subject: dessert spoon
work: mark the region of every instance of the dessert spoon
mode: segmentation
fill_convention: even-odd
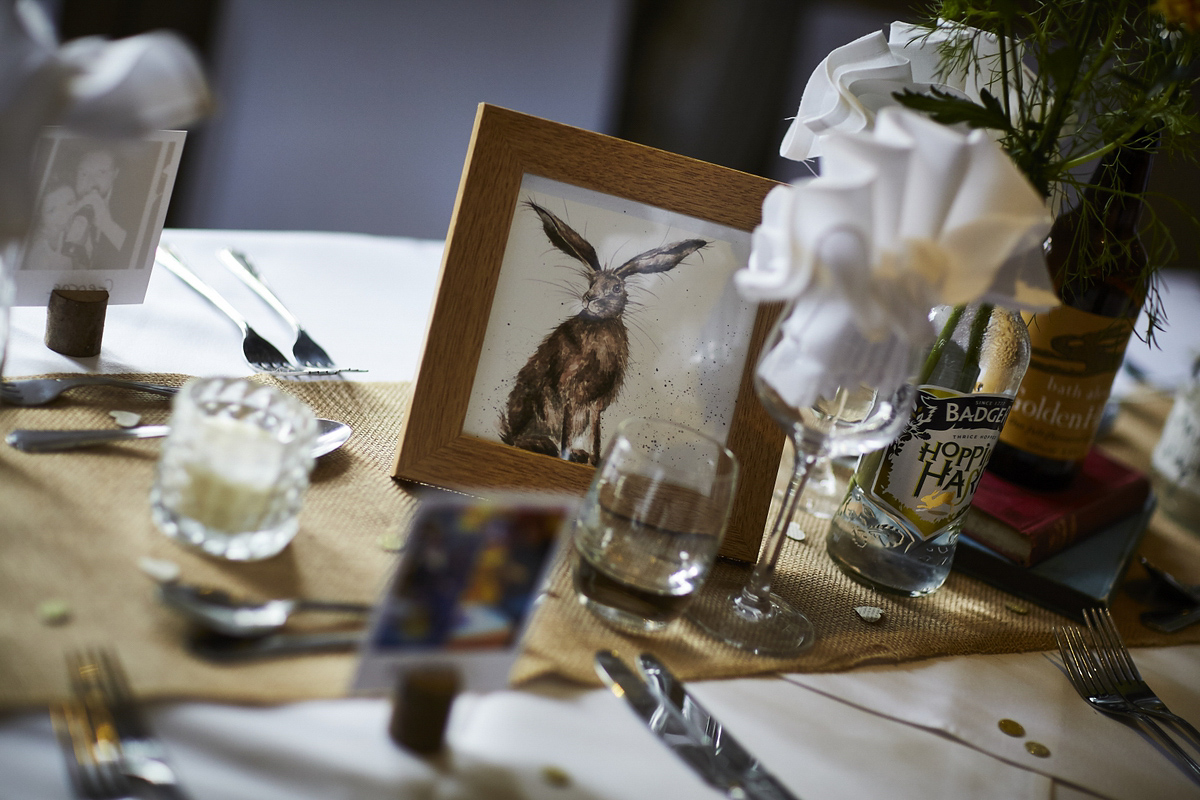
[[[236,597],[221,589],[177,583],[166,583],[159,586],[160,598],[164,604],[211,631],[236,638],[257,638],[273,633],[283,628],[293,614],[306,611],[327,612],[363,616],[371,611],[371,606],[359,603],[322,601],[299,598],[274,599],[263,602],[247,601]]]

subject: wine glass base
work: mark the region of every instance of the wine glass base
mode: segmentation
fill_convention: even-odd
[[[714,573],[706,584],[701,594],[688,609],[686,616],[699,627],[717,640],[753,654],[785,658],[801,654],[811,648],[815,639],[815,632],[811,621],[787,601],[771,592],[769,609],[762,611],[737,603],[742,594],[744,575],[736,574],[722,576]]]

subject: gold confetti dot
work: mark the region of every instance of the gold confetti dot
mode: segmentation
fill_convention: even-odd
[[[571,782],[571,777],[564,769],[555,766],[550,765],[542,767],[541,774],[546,783],[557,788],[564,788],[570,786]]]
[[[70,608],[64,600],[58,599],[53,599],[40,603],[37,610],[39,617],[44,624],[54,626],[66,623],[71,618]]]
[[[1025,615],[1029,613],[1029,608],[1025,606],[1011,603],[1007,603],[1006,608],[1016,614]]]
[[[1022,737],[1026,734],[1023,726],[1014,720],[1005,718],[1000,720],[998,724],[999,729],[1004,733],[1010,736],[1017,737]]]
[[[1049,748],[1039,742],[1031,741],[1027,741],[1025,744],[1025,748],[1027,752],[1036,757],[1043,758],[1048,758],[1051,754]]]

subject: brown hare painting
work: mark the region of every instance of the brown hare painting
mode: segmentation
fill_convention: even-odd
[[[590,284],[580,298],[582,309],[550,331],[518,373],[499,423],[501,441],[512,446],[576,462],[598,465],[601,447],[601,414],[617,397],[623,384],[629,359],[629,340],[623,316],[628,300],[626,280],[632,276],[670,271],[709,243],[703,239],[690,239],[647,250],[614,268],[600,264],[594,247],[556,215],[529,200],[523,204],[537,213],[547,238],[556,249],[582,263]],[[590,451],[576,448],[573,441],[588,434]]]

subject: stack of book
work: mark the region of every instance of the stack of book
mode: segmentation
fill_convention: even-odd
[[[1110,604],[1153,512],[1154,500],[1147,475],[1117,462],[1093,448],[1072,486],[1062,491],[1040,492],[1022,488],[986,472],[983,476],[965,520],[954,564],[955,569],[1008,591],[1017,596],[1082,621],[1082,609]]]

